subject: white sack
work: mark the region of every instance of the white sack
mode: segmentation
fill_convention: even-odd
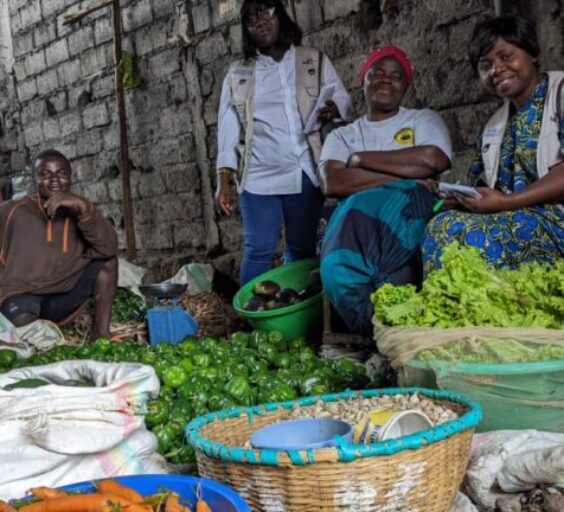
[[[478,510],[471,501],[465,494],[458,492],[455,502],[450,512],[479,512]]]
[[[564,435],[533,430],[484,432],[483,434],[475,434],[473,441],[470,460],[464,483],[464,491],[480,509],[489,510],[495,510],[496,499],[506,497],[505,493],[499,488],[498,479],[508,459],[526,451],[542,450],[560,444],[564,442]]]
[[[35,486],[59,486],[81,481],[130,474],[166,472],[160,458],[156,454],[156,438],[145,427],[143,414],[148,398],[158,396],[159,381],[152,367],[126,363],[102,363],[91,361],[65,361],[44,366],[22,368],[0,375],[0,482],[0,500],[21,497],[28,488]],[[3,390],[5,386],[27,378],[37,378],[60,383],[66,380],[89,379],[97,387],[72,387],[54,384],[32,389]]]
[[[530,450],[510,456],[506,460],[504,465],[497,478],[499,485],[504,492],[519,492],[532,489],[538,484],[547,484],[551,485],[560,483],[564,485],[564,435],[560,435],[561,440],[559,444],[553,444],[545,448]],[[551,443],[550,438],[545,441]]]

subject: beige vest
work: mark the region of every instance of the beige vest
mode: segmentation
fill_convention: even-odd
[[[559,87],[564,81],[564,72],[548,72],[548,87],[538,143],[537,152],[537,167],[539,179],[547,174],[552,166],[564,159],[558,135],[559,130],[558,105],[564,102],[564,94],[563,87],[560,87],[560,98],[558,97]],[[510,102],[506,100],[502,106],[488,121],[482,135],[482,145],[481,149],[486,181],[489,187],[493,188],[497,180],[502,139],[509,119],[510,109]]]
[[[239,192],[243,191],[249,165],[252,139],[254,127],[253,123],[255,80],[255,61],[251,59],[235,61],[230,67],[228,73],[228,79],[231,91],[232,103],[235,108],[242,127],[243,136],[237,147],[239,158],[239,166],[237,180],[237,187]],[[322,62],[322,53],[318,50],[299,46],[295,48],[295,70],[296,94],[299,112],[304,126],[316,103],[320,90],[323,85]],[[322,145],[319,132],[315,132],[306,136],[315,162],[318,163]]]

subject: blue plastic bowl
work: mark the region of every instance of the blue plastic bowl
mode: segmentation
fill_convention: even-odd
[[[299,450],[323,448],[337,446],[341,440],[352,442],[352,429],[350,425],[342,420],[328,419],[305,419],[284,421],[261,428],[251,436],[251,444],[254,448],[276,450]]]
[[[201,483],[202,497],[213,511],[230,512],[251,512],[249,507],[241,496],[228,487],[212,480],[178,475],[140,475],[132,476],[114,477],[113,479],[135,490],[143,495],[150,495],[160,492],[164,489],[177,493],[182,499],[187,500],[190,504],[195,505],[197,499],[196,494],[197,485]],[[61,487],[68,491],[91,492],[96,490],[92,482],[84,482]]]

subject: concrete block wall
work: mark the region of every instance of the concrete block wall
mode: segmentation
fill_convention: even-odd
[[[239,0],[123,0],[124,49],[133,55],[142,86],[126,93],[137,243],[141,261],[155,263],[164,259],[215,258],[233,268],[233,257],[241,251],[242,233],[239,219],[218,217],[212,203],[219,95],[226,68],[241,52],[241,27],[238,18]],[[96,12],[72,28],[63,24],[65,16],[95,4],[95,0],[0,0],[0,5],[9,17],[11,34],[0,31],[0,39],[8,37],[14,62],[0,78],[0,155],[0,174],[11,174],[27,167],[33,154],[50,146],[62,150],[72,159],[77,192],[92,197],[115,222],[124,244],[119,167],[119,137],[114,92],[113,28],[109,9]],[[365,55],[378,43],[393,43],[407,50],[415,66],[415,82],[406,99],[406,106],[429,107],[439,111],[452,131],[455,153],[453,176],[462,176],[471,158],[477,135],[498,102],[481,90],[466,60],[467,45],[476,20],[495,14],[491,0],[287,0],[305,34],[304,43],[320,48],[331,58],[353,96],[356,114],[363,113],[363,97],[355,79]],[[520,1],[520,8],[539,21],[544,66],[564,70],[563,40],[564,8],[560,0]]]
[[[115,98],[113,32],[111,9],[107,8],[92,14],[74,26],[63,25],[65,18],[97,3],[72,0],[7,0],[5,5],[10,21],[14,60],[10,75],[4,75],[6,87],[12,82],[14,89],[11,100],[0,104],[4,126],[11,126],[10,137],[5,134],[0,142],[0,149],[4,158],[1,174],[10,174],[28,168],[33,155],[46,148],[53,147],[64,152],[72,161],[76,192],[91,197],[118,227],[122,248],[124,243],[123,220],[121,209],[121,177],[119,173],[119,135]],[[193,119],[202,116],[190,105],[183,62],[191,57],[178,33],[187,34],[189,6],[183,1],[139,0],[123,3],[124,49],[133,55],[142,83],[140,87],[126,93],[137,243],[141,259],[155,254],[168,256],[179,253],[203,255],[218,242],[213,238],[214,226],[204,226],[205,217],[213,221],[208,160],[196,164]],[[206,177],[208,184],[205,194],[202,189],[202,174]],[[184,27],[177,23],[182,17],[186,20]],[[204,213],[206,201],[209,214]]]

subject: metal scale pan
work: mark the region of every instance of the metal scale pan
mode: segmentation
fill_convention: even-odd
[[[180,284],[164,282],[165,283],[157,283],[142,285],[138,286],[140,291],[147,299],[158,300],[177,300],[187,289],[187,284]]]

